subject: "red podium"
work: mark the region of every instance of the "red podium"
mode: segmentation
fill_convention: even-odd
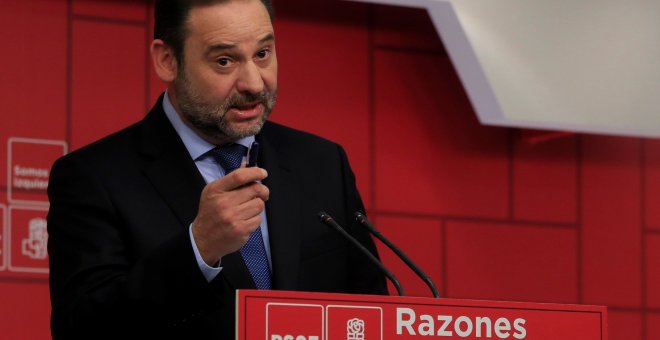
[[[605,307],[595,306],[446,299],[294,292],[243,290],[237,292],[237,339],[296,340],[378,340],[401,339],[501,339],[557,340],[607,340],[607,312]]]

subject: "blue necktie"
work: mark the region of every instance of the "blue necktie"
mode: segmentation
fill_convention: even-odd
[[[240,252],[247,266],[258,289],[271,289],[271,275],[260,226],[250,235],[246,244],[241,247]],[[239,144],[232,144],[230,145],[221,147],[217,147],[211,151],[219,165],[220,164],[227,174],[240,167],[244,156],[248,148]]]

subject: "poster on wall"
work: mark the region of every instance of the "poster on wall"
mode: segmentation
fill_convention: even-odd
[[[6,205],[2,205],[2,232],[0,236],[0,276],[35,278],[46,278],[49,270],[48,266],[47,243],[48,238],[46,218],[49,206],[47,192],[50,170],[53,163],[68,152],[68,144],[63,141],[31,138],[11,137],[7,140],[7,164]]]
[[[62,141],[22,138],[17,138],[13,137],[8,140],[8,171],[7,192],[9,204],[25,204],[48,205],[48,200],[46,191],[49,179],[50,169],[55,160],[67,153],[67,144]]]
[[[7,245],[8,267],[9,271],[19,273],[48,274],[48,265],[47,242],[48,238],[46,217],[48,212],[48,207],[28,206],[10,206],[9,211],[9,226],[7,236]]]

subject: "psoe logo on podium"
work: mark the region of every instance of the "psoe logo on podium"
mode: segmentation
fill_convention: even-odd
[[[22,138],[11,137],[8,141],[8,169],[7,174],[8,178],[7,189],[8,199],[11,204],[29,204],[48,205],[48,200],[46,191],[50,173],[50,169],[55,160],[68,152],[66,142],[62,141]]]
[[[47,274],[49,272],[48,265],[47,243],[48,239],[46,215],[47,217],[48,207],[30,206],[9,206],[9,221],[7,231],[6,250],[9,266],[9,271],[21,273]]]
[[[322,305],[306,304],[268,303],[266,306],[266,340],[324,340],[324,309]]]
[[[326,315],[326,339],[331,340],[383,340],[383,326],[382,308],[378,307],[339,305],[328,305]]]
[[[4,271],[6,267],[6,258],[5,251],[6,247],[5,243],[6,241],[7,227],[6,223],[7,211],[6,207],[0,203],[0,271]]]

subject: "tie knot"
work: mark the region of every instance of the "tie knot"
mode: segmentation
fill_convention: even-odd
[[[245,146],[238,144],[230,144],[232,145],[220,146],[215,148],[210,152],[215,158],[219,165],[225,170],[226,174],[228,174],[238,168],[239,168],[246,153],[247,149]]]

